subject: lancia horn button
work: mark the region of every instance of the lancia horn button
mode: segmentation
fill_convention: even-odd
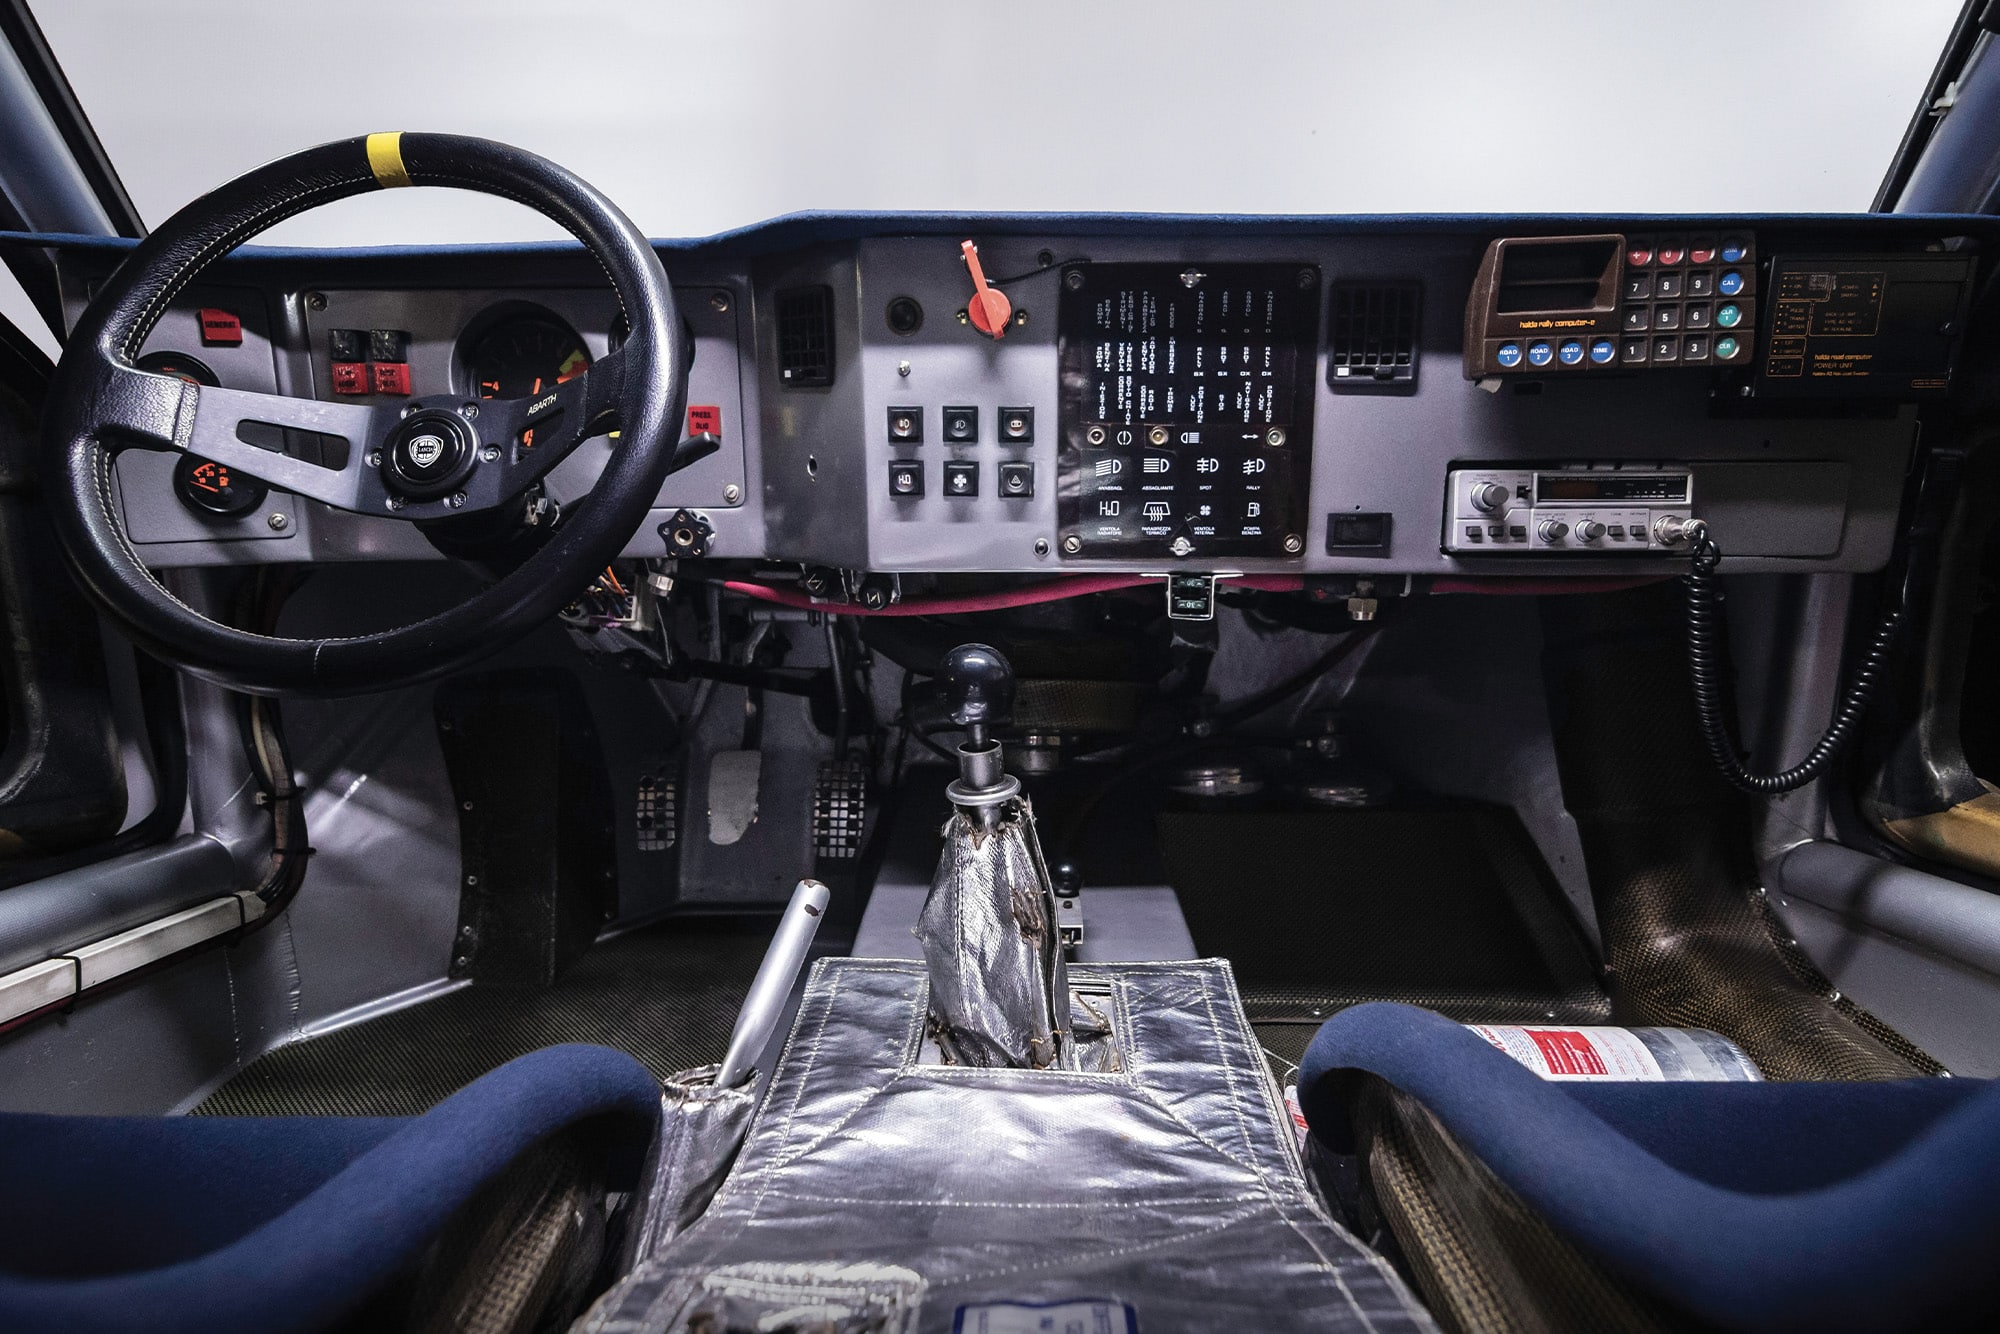
[[[437,499],[460,489],[478,461],[477,443],[459,414],[435,409],[416,412],[399,424],[383,459],[383,483],[393,492],[413,501]]]

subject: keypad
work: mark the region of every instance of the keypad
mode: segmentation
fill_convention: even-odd
[[[1682,235],[1627,237],[1621,327],[1628,336],[1620,343],[1618,363],[1627,367],[1732,364],[1746,361],[1755,308],[1755,249],[1748,233]],[[1712,337],[1709,331],[1729,331],[1729,337]]]

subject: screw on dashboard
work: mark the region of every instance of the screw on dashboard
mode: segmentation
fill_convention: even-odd
[[[1303,550],[1303,540],[1298,534],[1291,534],[1284,537],[1283,548],[1289,554],[1297,554]]]
[[[709,298],[709,304],[712,310],[719,314],[728,312],[730,308],[730,299],[727,293],[721,292],[715,292]]]
[[[1065,286],[1072,291],[1079,290],[1084,286],[1085,276],[1080,269],[1070,269],[1065,273],[1064,280]]]
[[[267,517],[267,524],[274,531],[283,531],[289,526],[289,519],[284,513],[274,512]]]
[[[308,309],[314,311],[323,311],[327,308],[328,302],[324,294],[318,292],[308,293],[305,299]]]
[[[728,504],[736,504],[741,498],[741,490],[738,485],[731,483],[724,486],[722,494],[724,502]]]
[[[1083,545],[1081,538],[1073,534],[1063,538],[1062,544],[1064,552],[1073,555],[1081,552]]]

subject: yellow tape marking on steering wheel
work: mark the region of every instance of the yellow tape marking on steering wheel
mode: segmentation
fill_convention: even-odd
[[[371,133],[366,137],[366,152],[370,167],[379,185],[384,188],[409,187],[413,183],[402,158],[400,147],[401,132]]]

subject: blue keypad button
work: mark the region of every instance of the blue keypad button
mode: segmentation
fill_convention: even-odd
[[[1528,359],[1531,364],[1538,367],[1548,366],[1554,357],[1554,350],[1549,343],[1539,341],[1530,345],[1527,352]]]
[[[1581,364],[1584,359],[1585,351],[1583,344],[1576,340],[1569,340],[1562,343],[1557,353],[1563,365],[1572,366]]]
[[[1733,359],[1741,349],[1737,338],[1725,336],[1717,339],[1714,345],[1714,353],[1717,358],[1725,360]]]
[[[1722,243],[1720,252],[1722,260],[1727,263],[1739,263],[1744,259],[1747,253],[1747,247],[1745,242],[1738,238],[1726,238]]]
[[[1742,314],[1741,308],[1732,303],[1721,305],[1715,312],[1714,321],[1717,326],[1724,329],[1734,328],[1741,322]]]
[[[1717,279],[1716,288],[1719,293],[1725,296],[1733,296],[1743,292],[1745,281],[1741,271],[1729,270],[1722,273]]]
[[[1512,368],[1518,365],[1522,359],[1522,349],[1518,344],[1509,342],[1501,345],[1495,352],[1495,360],[1502,368]]]
[[[1611,362],[1617,354],[1616,344],[1610,339],[1599,339],[1591,344],[1589,356],[1592,362],[1596,364],[1605,364]]]

